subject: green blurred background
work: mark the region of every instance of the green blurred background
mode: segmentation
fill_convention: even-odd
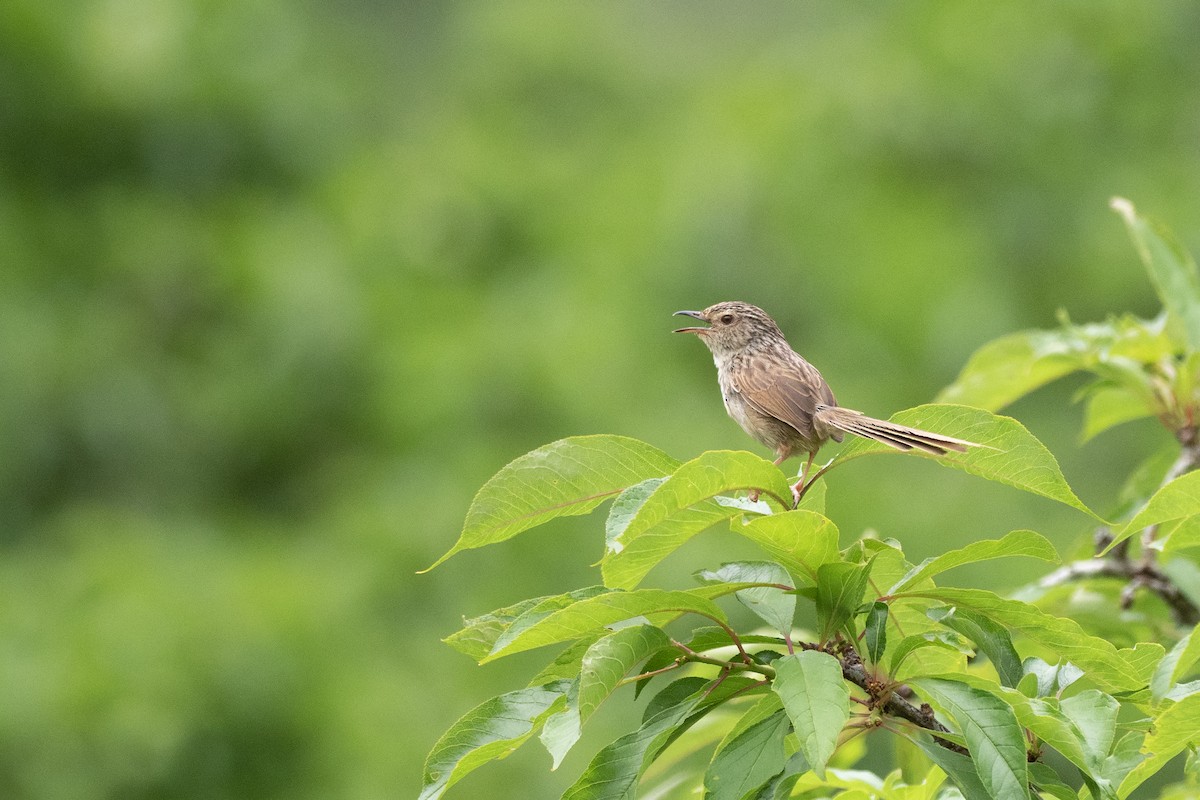
[[[538,652],[481,669],[439,643],[466,614],[598,581],[602,519],[566,520],[415,576],[454,541],[474,490],[507,461],[556,437],[601,432],[638,436],[683,459],[713,448],[758,448],[723,414],[709,355],[695,339],[671,336],[671,312],[735,298],[763,304],[849,405],[880,416],[931,399],[980,343],[1018,328],[1051,326],[1060,306],[1081,322],[1124,309],[1151,316],[1157,304],[1108,197],[1124,194],[1200,251],[1200,7],[1193,2],[925,3],[369,2],[365,0],[5,0],[0,19],[0,797],[16,798],[376,798],[414,796],[424,754],[454,718],[489,696],[516,687],[550,655]],[[830,476],[830,509],[847,542],[870,528],[902,540],[914,560],[975,538],[1031,526],[1068,549],[1088,528],[1081,514],[914,459],[859,460]],[[1134,423],[1081,446],[1069,380],[1010,409],[1051,446],[1084,500],[1104,510],[1131,466],[1168,440],[1153,422]],[[535,745],[464,780],[451,797],[555,797],[632,710],[618,698],[557,774]],[[650,575],[656,585],[687,585],[690,571],[741,553],[714,531]],[[949,578],[1006,590],[1039,573],[1024,563]]]

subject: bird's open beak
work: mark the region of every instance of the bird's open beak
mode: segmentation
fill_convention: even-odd
[[[699,334],[708,332],[711,329],[707,327],[684,327],[673,331],[677,333],[694,333]],[[689,310],[682,310],[674,313],[674,316],[682,315],[692,317],[706,322],[702,312]]]

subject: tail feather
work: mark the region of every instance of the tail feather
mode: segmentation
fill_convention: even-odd
[[[966,452],[968,448],[980,446],[976,443],[872,418],[855,411],[838,407],[821,406],[817,408],[816,419],[832,428],[875,440],[901,450],[917,449],[936,455],[944,455],[949,451]]]
[[[892,431],[878,428],[868,425],[853,425],[842,429],[861,437],[875,440],[900,450],[906,451],[916,449],[936,455],[942,455],[946,452],[945,448]]]

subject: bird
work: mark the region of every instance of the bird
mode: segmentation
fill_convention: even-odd
[[[775,466],[794,455],[807,454],[807,459],[792,490],[797,503],[804,492],[812,464],[820,448],[830,440],[841,442],[847,432],[905,451],[916,450],[940,456],[952,451],[962,453],[979,444],[870,417],[860,412],[839,406],[831,389],[816,368],[792,349],[775,321],[763,309],[745,302],[728,301],[716,303],[701,311],[683,310],[674,313],[704,321],[707,325],[678,328],[673,332],[695,334],[711,351],[718,373],[718,380],[726,412],[752,437],[775,452]]]

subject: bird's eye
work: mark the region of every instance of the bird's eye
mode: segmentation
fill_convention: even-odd
[[[720,317],[720,321],[724,324],[730,324],[734,319],[734,315],[730,313],[726,313]]]

